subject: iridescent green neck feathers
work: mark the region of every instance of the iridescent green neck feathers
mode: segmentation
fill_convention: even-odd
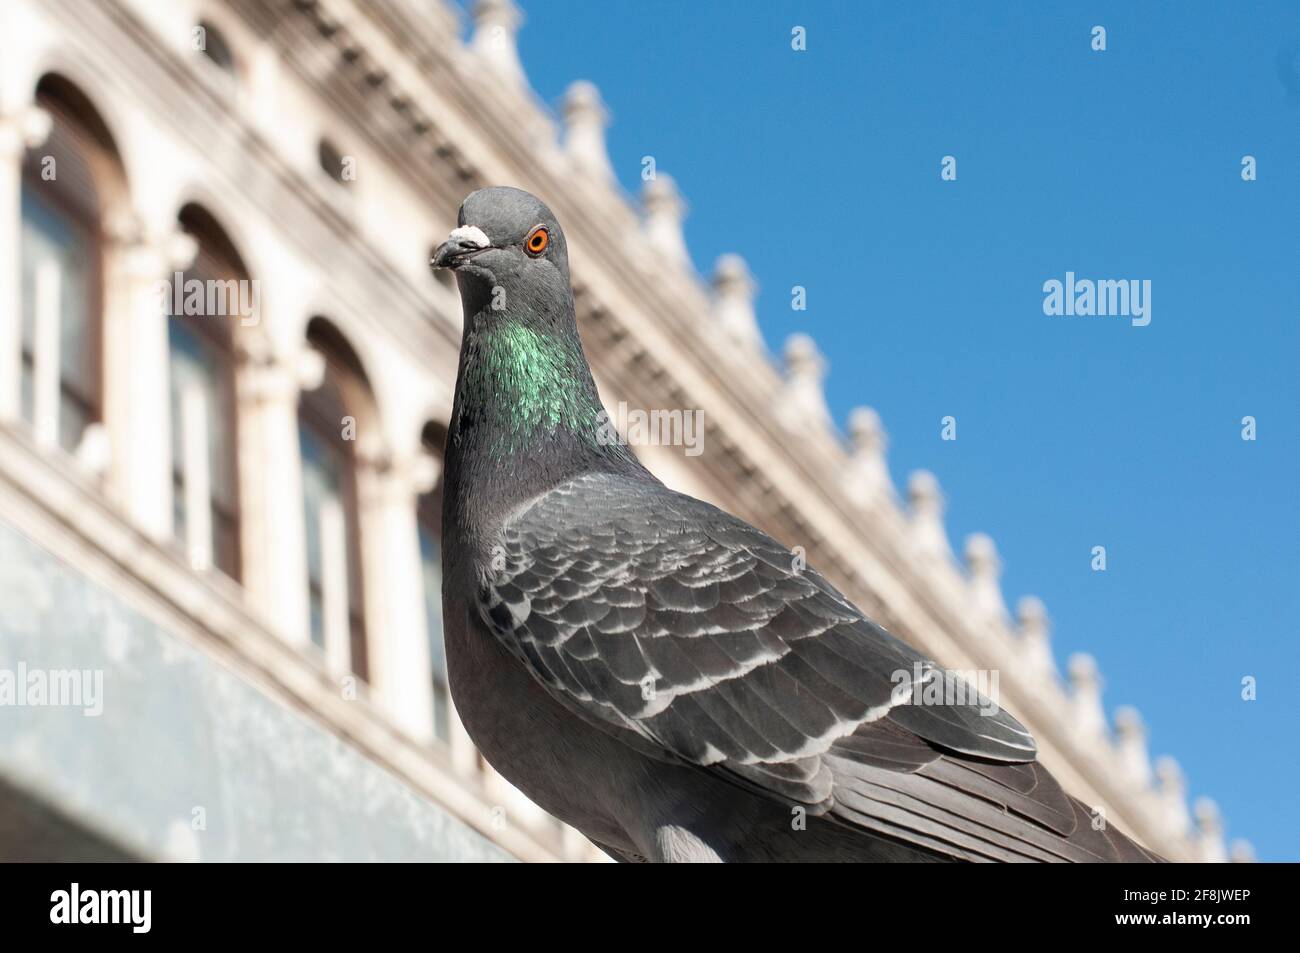
[[[575,436],[580,444],[595,446],[602,408],[575,335],[540,330],[516,320],[502,317],[469,335],[463,370],[461,424],[479,428],[483,448],[503,457],[537,448],[537,443],[570,443]]]

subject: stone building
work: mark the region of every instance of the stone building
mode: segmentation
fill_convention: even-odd
[[[575,82],[554,117],[530,90],[513,44],[522,17],[509,0],[479,0],[466,43],[457,9],[439,0],[9,0],[0,7],[0,677],[0,703],[0,857],[598,859],[603,855],[523,799],[482,763],[457,723],[445,682],[439,626],[439,456],[449,417],[461,323],[457,291],[428,270],[429,251],[448,233],[463,195],[482,184],[516,184],[545,197],[567,229],[583,337],[604,397],[614,407],[702,410],[704,453],[651,445],[637,449],[666,482],[726,507],[795,546],[874,618],[951,668],[1000,671],[1002,701],[1035,732],[1043,761],[1068,789],[1171,859],[1226,859],[1221,823],[1208,800],[1189,812],[1177,763],[1149,761],[1141,718],[1126,708],[1108,725],[1095,663],[1077,655],[1058,676],[1042,603],[1025,597],[1013,620],[1003,601],[994,542],[974,535],[955,561],[943,526],[943,497],[932,475],[913,473],[900,501],[885,464],[885,430],[872,410],[855,411],[846,443],[833,428],[821,392],[824,362],[811,338],[791,338],[779,366],[769,359],[754,318],[755,285],[740,257],[724,255],[710,281],[694,274],[682,235],[683,200],[662,173],[635,202],[618,189],[604,148],[605,109],[594,86]]]

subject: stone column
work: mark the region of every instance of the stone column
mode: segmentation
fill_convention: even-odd
[[[51,124],[50,115],[35,107],[28,107],[10,115],[0,116],[0,422],[17,421],[21,416],[21,358],[22,336],[21,191],[23,158],[26,150],[40,145],[48,136]]]
[[[365,549],[366,613],[371,652],[370,681],[374,698],[406,732],[422,742],[433,740],[433,695],[417,512],[418,497],[432,490],[440,474],[440,463],[428,454],[418,453],[410,457],[387,461],[386,465],[370,467],[362,486],[362,538]]]
[[[138,217],[131,215],[108,224],[109,243],[105,251],[106,288],[104,321],[105,361],[104,417],[115,448],[112,465],[114,491],[134,523],[150,538],[160,541],[170,539],[174,531],[170,396],[170,356],[167,301],[160,289],[193,261],[198,247],[194,239],[170,224],[149,230]]]
[[[290,643],[305,648],[310,642],[310,628],[298,413],[299,393],[320,386],[325,368],[319,353],[306,348],[291,358],[272,353],[267,347],[243,352],[237,376],[243,570],[244,583],[250,599],[269,626]]]

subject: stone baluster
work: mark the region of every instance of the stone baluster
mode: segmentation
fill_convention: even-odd
[[[756,284],[743,258],[734,254],[723,254],[716,262],[712,282],[714,291],[713,308],[714,323],[725,337],[727,345],[740,345],[742,357],[762,349],[762,339],[755,313],[754,303]]]
[[[859,506],[870,508],[893,499],[894,489],[889,474],[886,458],[887,438],[876,411],[868,407],[857,407],[851,412],[848,423],[851,451],[845,477],[845,490]]]
[[[1146,729],[1138,711],[1130,706],[1121,706],[1115,713],[1114,721],[1117,739],[1117,748],[1125,774],[1131,783],[1144,790],[1151,783],[1151,768],[1148,750]]]
[[[1177,761],[1171,756],[1163,756],[1155,761],[1155,770],[1162,825],[1171,837],[1180,840],[1188,835],[1190,820],[1186,799],[1186,786],[1181,769]]]
[[[588,81],[576,81],[567,88],[562,104],[562,113],[565,125],[564,149],[571,162],[581,173],[601,183],[613,183],[614,177],[607,150],[605,129],[609,121],[609,115],[595,86]]]
[[[1025,596],[1018,602],[1018,615],[1020,644],[1031,673],[1039,676],[1052,677],[1056,676],[1056,668],[1050,643],[1050,625],[1045,607],[1041,600],[1033,596]]]
[[[643,228],[647,244],[674,267],[683,268],[689,266],[689,255],[683,235],[683,223],[686,212],[686,206],[671,176],[661,173],[645,182],[642,199],[645,212]]]
[[[1000,587],[1001,563],[993,540],[987,534],[975,533],[966,538],[965,556],[969,577],[969,586],[975,614],[982,623],[992,625],[1001,625],[1006,622],[1007,612]]]
[[[787,339],[785,351],[785,382],[778,396],[776,409],[780,421],[789,429],[802,433],[830,426],[830,415],[825,400],[823,385],[828,365],[812,338],[805,334],[797,333]]]
[[[917,552],[923,559],[933,562],[948,562],[953,558],[943,522],[944,501],[938,482],[933,474],[925,470],[917,470],[910,476],[908,484],[912,539]]]
[[[1195,841],[1198,860],[1204,863],[1223,863],[1229,860],[1225,844],[1223,826],[1219,809],[1215,801],[1209,798],[1202,797],[1197,799],[1194,810],[1196,821],[1196,834]]]
[[[1084,653],[1076,653],[1069,658],[1068,668],[1071,691],[1071,712],[1075,731],[1084,739],[1104,739],[1106,734],[1106,722],[1101,699],[1102,685],[1095,661],[1092,656]]]
[[[517,33],[523,22],[523,13],[512,0],[477,0],[473,8],[474,25],[469,48],[490,67],[498,78],[514,86],[522,86],[525,78],[517,47]]]

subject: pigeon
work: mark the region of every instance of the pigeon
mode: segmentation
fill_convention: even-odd
[[[496,770],[531,800],[621,862],[1155,861],[1159,859],[1067,793],[1037,761],[1034,739],[1015,718],[872,621],[788,548],[736,516],[664,486],[611,431],[578,334],[564,232],[546,204],[523,190],[494,186],[470,193],[431,265],[452,271],[463,303],[463,333],[444,471],[444,631],[449,681],[456,709],[473,743]]]

